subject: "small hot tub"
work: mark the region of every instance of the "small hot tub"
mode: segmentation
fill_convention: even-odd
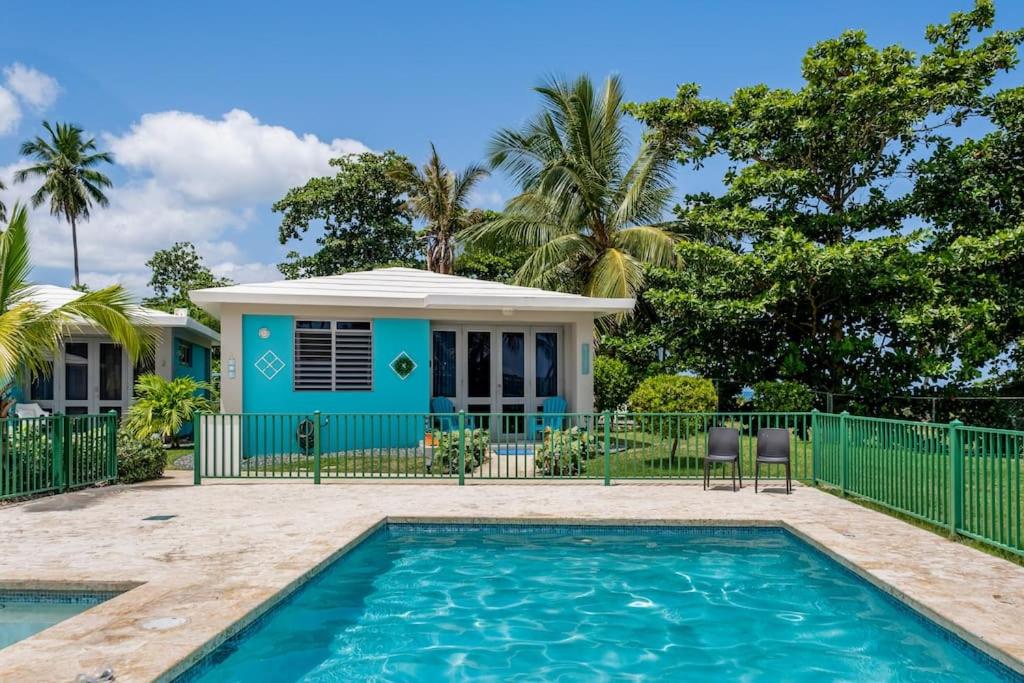
[[[0,649],[29,637],[107,600],[115,596],[119,592],[87,591],[23,590],[0,590]]]

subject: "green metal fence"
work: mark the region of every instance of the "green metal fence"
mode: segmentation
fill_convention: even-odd
[[[838,487],[843,493],[866,499],[901,513],[947,528],[951,534],[959,534],[1014,553],[1024,555],[1024,540],[1022,536],[1022,511],[1024,495],[1021,461],[1024,450],[1024,432],[965,426],[957,421],[947,424],[856,417],[845,414],[818,414],[814,415],[815,482]]]
[[[113,480],[117,477],[116,436],[119,417],[114,413],[99,415],[50,416],[33,418],[5,418],[0,422],[0,499],[5,499],[65,490]]]
[[[546,480],[701,479],[709,429],[724,426],[737,429],[741,436],[741,472],[753,477],[757,431],[768,426],[790,430],[793,478],[810,482],[813,474],[812,413],[658,414],[627,413],[503,414],[439,414],[411,413],[309,414],[209,414],[194,417],[196,482],[204,478],[291,478],[321,480],[353,478],[431,478],[467,480]],[[764,479],[784,476],[782,468],[763,469]]]

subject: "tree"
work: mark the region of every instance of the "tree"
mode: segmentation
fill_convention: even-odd
[[[456,275],[477,279],[512,284],[515,280],[515,276],[529,255],[531,250],[522,247],[500,242],[486,248],[472,244],[464,244],[455,258],[454,271]],[[488,210],[476,210],[469,213],[470,225],[496,220],[501,216],[500,212]]]
[[[300,240],[313,224],[323,224],[323,233],[315,240],[319,250],[307,256],[291,251],[287,261],[278,265],[280,271],[289,279],[337,274],[389,265],[416,266],[418,247],[409,212],[403,197],[408,188],[391,176],[390,171],[397,164],[409,162],[391,151],[381,154],[365,153],[358,156],[333,159],[329,163],[339,170],[334,176],[314,178],[301,187],[292,188],[272,209],[283,214],[278,236],[281,244]]]
[[[7,218],[6,207],[2,200],[0,202],[0,222],[6,222]],[[0,190],[5,190],[6,188],[5,184],[0,180]]]
[[[651,129],[651,139],[673,148],[680,163],[697,167],[712,156],[725,155],[733,164],[724,177],[724,193],[691,195],[676,211],[683,232],[713,239],[690,239],[680,245],[681,270],[657,272],[643,298],[657,320],[648,335],[665,347],[673,363],[707,374],[748,383],[779,378],[798,380],[814,388],[858,394],[868,401],[955,373],[975,311],[941,295],[945,285],[931,253],[928,233],[910,229],[914,221],[912,196],[898,181],[912,172],[913,160],[925,154],[937,131],[979,114],[996,73],[1013,68],[1024,32],[989,31],[994,17],[991,2],[981,0],[971,12],[954,14],[948,23],[929,27],[925,35],[932,48],[920,57],[896,44],[879,49],[870,46],[863,32],[849,31],[811,47],[803,61],[804,84],[797,91],[760,85],[739,89],[728,102],[701,98],[696,84],[681,85],[676,96],[628,108]]]
[[[396,163],[391,169],[391,177],[407,189],[409,209],[413,215],[426,220],[426,225],[419,235],[426,243],[426,262],[429,271],[445,274],[454,273],[456,236],[474,220],[466,207],[469,194],[476,183],[487,176],[487,171],[480,166],[471,165],[458,174],[450,170],[442,163],[435,147],[431,143],[431,155],[421,171],[409,163]]]
[[[169,249],[157,250],[145,264],[151,269],[151,277],[148,283],[155,295],[144,300],[143,305],[160,310],[171,312],[178,308],[186,308],[191,316],[215,330],[219,330],[219,321],[194,304],[189,297],[189,291],[197,289],[226,286],[233,284],[230,279],[215,277],[210,269],[205,265],[203,257],[199,255],[194,244],[187,242],[177,242]]]
[[[43,177],[43,183],[31,196],[32,206],[37,207],[50,200],[50,214],[63,217],[71,226],[74,262],[74,285],[80,287],[77,222],[89,219],[93,202],[102,207],[109,205],[103,189],[113,186],[109,178],[94,168],[102,163],[114,163],[108,152],[98,152],[94,138],[84,139],[82,129],[74,125],[57,123],[55,128],[45,120],[42,125],[48,135],[48,139],[39,136],[22,144],[20,154],[36,159],[35,164],[15,173],[15,182],[23,182],[32,177]]]
[[[598,92],[587,75],[570,83],[555,79],[535,89],[544,100],[544,110],[521,130],[501,130],[493,139],[490,151],[491,166],[507,171],[523,192],[510,201],[500,218],[467,230],[468,241],[486,246],[504,241],[533,250],[515,277],[520,284],[571,290],[598,297],[632,297],[643,285],[645,263],[667,266],[674,264],[674,235],[659,224],[671,193],[669,170],[671,156],[669,147],[659,142],[645,141],[634,161],[627,165],[629,142],[623,126],[622,87],[618,77],[609,77]]]
[[[34,289],[28,278],[31,270],[31,261],[27,212],[24,206],[14,205],[10,223],[0,235],[0,354],[0,377],[16,377],[23,372],[44,375],[52,371],[51,360],[59,351],[61,344],[73,328],[84,320],[101,328],[117,343],[123,346],[134,363],[151,352],[154,341],[154,331],[137,321],[132,300],[127,291],[117,285],[85,293],[73,300],[49,310],[33,300]]]

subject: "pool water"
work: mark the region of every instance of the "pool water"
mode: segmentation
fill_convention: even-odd
[[[36,592],[8,592],[0,591],[0,649],[29,637],[66,619],[76,615],[113,596],[106,594],[63,593],[46,591]]]
[[[183,676],[182,680],[225,681],[656,680],[717,681],[727,680],[962,681],[1020,680],[1015,674],[886,595],[797,538],[780,529],[557,527],[391,525],[383,528]]]

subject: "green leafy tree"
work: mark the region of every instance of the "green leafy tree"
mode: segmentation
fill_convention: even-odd
[[[217,408],[206,395],[213,388],[207,383],[185,376],[169,380],[155,374],[145,374],[138,378],[135,387],[135,401],[129,409],[125,422],[125,428],[140,440],[150,439],[155,435],[177,447],[183,426],[190,421],[195,412],[213,412]]]
[[[629,162],[629,140],[623,125],[622,86],[618,77],[609,77],[599,90],[586,75],[570,83],[555,79],[535,89],[545,102],[542,112],[521,130],[502,129],[492,141],[490,152],[491,166],[506,171],[521,188],[521,194],[510,200],[500,217],[467,230],[469,241],[484,246],[505,242],[532,250],[515,278],[519,284],[571,290],[598,297],[632,297],[643,285],[645,263],[666,266],[675,263],[673,234],[660,225],[671,192],[669,172],[671,157],[668,146],[658,141],[645,141],[635,159]]]
[[[289,253],[286,261],[277,267],[289,279],[337,274],[389,265],[416,266],[418,246],[404,194],[410,188],[393,177],[391,171],[398,164],[408,164],[407,160],[391,151],[383,154],[365,153],[358,156],[332,159],[330,164],[339,170],[334,176],[313,178],[303,185],[289,190],[285,196],[273,205],[273,210],[283,214],[278,236],[281,244],[301,240],[312,225],[322,226],[322,233],[316,238],[317,250],[308,256],[294,251]]]
[[[638,413],[711,413],[717,409],[717,396],[714,385],[711,380],[698,377],[662,374],[643,379],[629,397],[628,403],[631,410]]]
[[[426,225],[419,236],[426,242],[426,263],[429,271],[445,274],[453,274],[454,270],[456,240],[459,233],[473,222],[472,212],[465,207],[472,188],[488,174],[481,166],[471,165],[458,174],[448,169],[441,160],[435,147],[431,144],[431,156],[421,170],[409,163],[394,163],[389,174],[397,183],[406,188],[409,208],[412,214],[426,221]]]
[[[43,183],[31,196],[32,205],[37,208],[49,199],[51,215],[63,217],[71,226],[74,261],[74,285],[80,287],[77,223],[89,219],[93,202],[104,208],[109,203],[103,190],[112,186],[110,179],[94,167],[114,161],[108,152],[98,152],[94,138],[85,138],[82,129],[72,124],[57,123],[55,127],[45,120],[42,125],[47,134],[46,138],[39,136],[22,144],[20,153],[35,160],[34,164],[15,173],[15,182],[23,182],[32,177],[42,177]]]
[[[593,375],[595,402],[595,409],[599,411],[610,410],[617,410],[626,404],[631,394],[638,384],[639,378],[628,364],[616,358],[601,356],[597,356],[594,361]]]
[[[82,320],[92,323],[102,329],[117,343],[122,345],[134,363],[153,351],[154,331],[136,320],[133,302],[127,291],[118,285],[84,293],[79,297],[52,309],[45,308],[33,299],[34,288],[29,279],[31,260],[27,211],[24,207],[15,204],[9,224],[0,234],[0,378],[15,378],[22,372],[45,375],[52,371],[51,360],[59,351],[61,344]]]
[[[753,405],[755,410],[759,412],[807,412],[813,408],[814,400],[814,394],[808,387],[798,382],[786,381],[767,381],[756,383],[753,387]]]
[[[215,277],[194,245],[188,242],[177,242],[170,248],[156,251],[146,264],[151,270],[151,277],[148,283],[155,295],[144,300],[143,305],[172,313],[175,308],[186,308],[191,316],[215,330],[219,330],[219,321],[194,304],[189,297],[189,291],[197,289],[226,286],[232,284],[231,279]]]
[[[655,319],[649,331],[636,331],[662,345],[675,365],[746,383],[777,377],[798,380],[812,387],[870,397],[906,391],[918,381],[945,378],[954,370],[967,331],[959,325],[977,315],[951,300],[936,308],[943,283],[927,250],[929,235],[906,229],[914,221],[912,197],[896,181],[907,176],[942,127],[958,124],[982,111],[986,91],[997,74],[1015,66],[1022,32],[990,31],[994,18],[992,3],[980,0],[972,11],[954,14],[946,24],[929,26],[925,34],[931,48],[920,56],[898,45],[873,48],[862,31],[849,31],[811,47],[803,61],[803,86],[795,90],[758,85],[739,89],[728,101],[701,98],[696,84],[682,85],[675,97],[629,107],[652,130],[651,138],[674,149],[679,162],[697,167],[713,156],[724,155],[731,162],[721,194],[690,195],[676,211],[682,233],[698,237],[680,244],[681,269],[656,273],[642,303]]]

